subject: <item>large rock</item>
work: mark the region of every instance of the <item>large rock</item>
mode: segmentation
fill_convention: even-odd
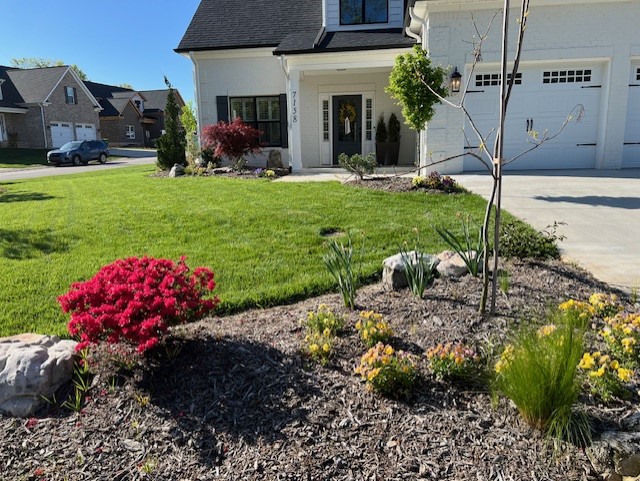
[[[399,290],[407,287],[408,285],[404,264],[401,253],[388,257],[383,262],[383,285],[390,290]],[[426,262],[437,265],[439,261],[435,256],[414,251],[407,252],[407,254],[414,266],[421,256]]]
[[[281,151],[277,150],[270,150],[267,161],[267,168],[276,169],[283,169],[284,167],[282,160],[282,156]]]
[[[444,277],[458,278],[468,274],[468,269],[461,256],[455,252],[449,251],[444,251],[437,255],[437,257],[440,261],[437,267],[439,274]],[[471,251],[471,255],[473,259],[477,255],[475,251]],[[479,272],[482,272],[482,264],[479,267]]]
[[[174,165],[171,169],[169,175],[169,177],[176,177],[185,175],[185,167],[179,164],[174,164]]]
[[[28,417],[43,405],[43,397],[51,397],[60,386],[72,378],[74,366],[74,358],[76,342],[69,340],[61,340],[57,337],[33,334],[23,334],[0,339],[0,412],[11,416]]]

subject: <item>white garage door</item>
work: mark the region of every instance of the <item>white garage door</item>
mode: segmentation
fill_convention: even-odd
[[[584,107],[584,115],[580,122],[570,122],[559,136],[514,161],[507,168],[516,170],[595,168],[596,150],[601,91],[601,66],[565,64],[546,68],[534,67],[522,68],[517,75],[509,104],[505,129],[505,159],[512,158],[534,145],[528,131],[536,131],[541,139],[546,130],[550,136],[559,130],[569,114],[579,104]],[[474,74],[465,104],[481,134],[488,137],[487,145],[492,153],[498,121],[499,75],[497,70],[477,70]],[[475,171],[485,169],[477,160],[467,156],[464,162],[464,171]],[[465,133],[471,149],[480,145],[468,122],[465,126]]]
[[[623,152],[622,168],[640,168],[640,61],[632,61],[627,105],[627,112],[625,132]]]
[[[96,133],[95,126],[91,124],[76,124],[75,128],[76,132],[76,140],[96,140]]]
[[[66,143],[74,140],[73,132],[72,127],[70,123],[52,122],[50,125],[51,129],[52,143],[53,148],[58,148]]]

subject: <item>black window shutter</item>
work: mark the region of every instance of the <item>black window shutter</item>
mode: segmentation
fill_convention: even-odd
[[[228,96],[217,96],[216,99],[217,105],[218,121],[229,122],[229,117]]]
[[[74,86],[73,89],[73,103],[76,104],[78,103],[77,92],[77,90]]]
[[[279,94],[280,112],[280,117],[281,139],[281,144],[282,148],[288,148],[288,130],[287,115],[288,111],[287,104],[287,98],[286,94]]]

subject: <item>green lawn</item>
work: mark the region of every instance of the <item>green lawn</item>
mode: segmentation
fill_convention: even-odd
[[[46,156],[48,149],[24,149],[0,148],[0,168],[22,168],[48,164],[47,163]]]
[[[394,194],[342,186],[338,183],[275,183],[261,180],[185,177],[176,179],[148,177],[153,165],[29,180],[0,184],[7,192],[0,194],[3,221],[0,230],[0,336],[29,331],[64,334],[67,319],[57,304],[56,297],[66,292],[72,282],[85,280],[93,276],[101,266],[123,257],[147,255],[177,259],[186,254],[189,266],[208,265],[215,271],[222,310],[227,312],[255,306],[266,306],[288,302],[332,289],[333,283],[322,261],[326,239],[319,235],[322,228],[338,228],[348,233],[362,253],[363,276],[379,275],[383,258],[394,253],[403,241],[415,242],[414,228],[419,228],[421,247],[432,252],[445,248],[430,225],[445,225],[459,232],[459,223],[454,214],[459,211],[470,212],[475,219],[481,220],[484,204],[481,198],[469,194],[428,196],[422,192]]]

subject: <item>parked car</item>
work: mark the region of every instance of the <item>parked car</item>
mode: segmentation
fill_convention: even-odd
[[[86,165],[90,160],[97,160],[101,163],[105,163],[109,155],[108,146],[104,141],[98,140],[86,140],[82,141],[72,141],[65,144],[58,149],[47,152],[47,163],[58,166],[64,163],[72,163],[77,166],[82,164]]]

